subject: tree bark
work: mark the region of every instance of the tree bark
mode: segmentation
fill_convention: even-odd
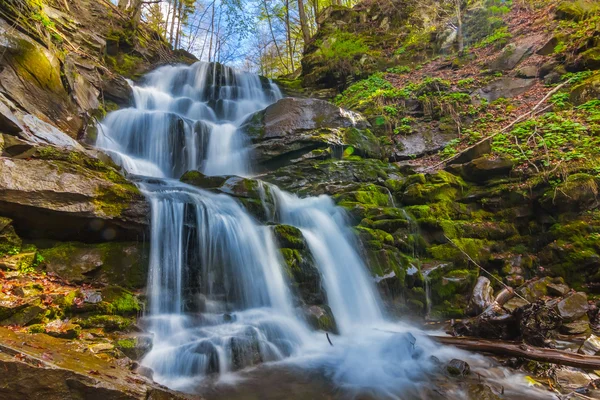
[[[126,10],[129,0],[119,0],[118,3],[118,8],[123,11]]]
[[[175,22],[177,9],[178,7],[178,0],[173,0],[173,10],[171,24],[169,37],[169,41],[172,45],[173,44],[174,34]],[[182,1],[184,0],[179,0]]]
[[[292,43],[291,37],[290,14],[289,7],[290,5],[289,0],[286,0],[285,3],[286,9],[285,20],[286,28],[286,32],[288,47],[288,52],[290,60],[290,67],[289,72],[292,73],[294,72],[294,63]]]
[[[521,357],[536,361],[569,366],[589,370],[595,370],[600,369],[600,356],[589,356],[552,349],[540,348],[518,343],[502,341],[455,337],[430,337],[434,340],[445,345],[451,345],[465,350],[495,354],[503,356],[510,356]]]
[[[457,21],[457,37],[458,51],[459,55],[463,55],[464,51],[464,35],[463,31],[462,8],[462,0],[455,0],[456,13]]]
[[[213,42],[214,30],[215,10],[215,3],[213,0],[212,9],[211,23],[210,34],[210,39],[208,57],[208,61],[211,62],[212,60],[212,50]]]
[[[309,31],[307,18],[304,7],[304,1],[302,0],[298,0],[298,5],[300,21],[301,28],[304,41],[304,47],[306,48],[307,45],[310,40],[310,31]]]
[[[182,20],[183,14],[182,16],[183,6],[183,0],[179,0],[178,15],[178,19],[176,31],[176,35],[174,45],[174,49],[177,49],[179,46],[180,37],[181,33]]]

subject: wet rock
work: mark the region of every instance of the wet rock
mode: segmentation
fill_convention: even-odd
[[[493,303],[493,289],[490,281],[487,277],[480,276],[477,280],[470,300],[468,309],[471,315],[477,315],[484,311],[487,307]]]
[[[557,308],[558,313],[563,320],[568,322],[576,320],[587,314],[589,307],[586,294],[582,292],[577,292],[567,297],[558,303]]]
[[[591,355],[593,356],[598,354],[600,351],[600,338],[593,334],[588,337],[580,348],[578,352],[582,354]]]
[[[369,125],[362,115],[342,109],[322,100],[309,99],[285,98],[270,106],[250,116],[242,127],[251,139],[253,143],[254,156],[257,162],[269,169],[285,165],[310,153],[319,150],[323,154],[335,152],[337,148],[341,150],[350,146],[355,154],[365,156],[380,157],[381,151],[377,140],[368,129]]]
[[[512,98],[524,93],[530,89],[535,83],[535,79],[524,79],[507,77],[505,78],[501,78],[474,92],[472,95],[479,96],[489,102],[491,102],[500,98]]]
[[[503,398],[494,393],[490,386],[480,383],[476,384],[472,383],[468,383],[468,391],[469,399],[486,400],[499,400]]]
[[[310,325],[317,329],[334,333],[338,333],[337,327],[333,315],[330,308],[327,305],[319,306],[314,305],[304,309],[305,316]]]
[[[102,79],[99,86],[105,98],[120,106],[127,106],[131,103],[133,95],[132,88],[122,76],[115,75],[107,79]]]
[[[122,352],[128,357],[133,360],[141,360],[144,356],[147,353],[151,350],[152,346],[152,336],[148,335],[141,335],[141,334],[134,337],[121,339],[115,342],[115,347]]]
[[[457,359],[453,359],[447,364],[446,369],[449,374],[453,376],[457,376],[461,377],[466,376],[470,374],[470,367],[468,363],[462,360]]]
[[[577,173],[569,176],[566,181],[560,184],[555,188],[545,192],[540,200],[540,203],[544,209],[554,213],[570,212],[577,211],[577,212],[591,210],[600,206],[600,198],[589,188],[597,186],[600,182],[600,178],[584,173]]]

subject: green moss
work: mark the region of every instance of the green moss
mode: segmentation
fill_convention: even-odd
[[[135,315],[141,311],[141,305],[135,296],[130,292],[120,287],[114,286],[110,286],[102,290],[103,304],[106,303],[104,307],[106,312],[110,314],[127,315]]]
[[[134,320],[131,318],[126,318],[121,316],[113,315],[96,315],[86,318],[82,319],[78,319],[77,322],[81,327],[86,328],[100,328],[104,329],[108,331],[122,331],[127,330],[134,325]]]
[[[117,340],[115,346],[119,349],[134,349],[136,346],[136,340],[132,338]]]
[[[28,327],[28,333],[34,334],[37,333],[45,333],[45,325],[43,324],[35,324]]]
[[[298,228],[288,225],[278,225],[274,227],[274,233],[277,240],[281,247],[293,249],[304,249],[306,246],[302,233]]]
[[[486,261],[489,256],[488,249],[491,243],[486,240],[467,238],[457,238],[452,241],[462,250],[460,250],[454,245],[450,243],[439,245],[429,247],[427,251],[434,259],[445,261],[453,261],[459,263],[465,263],[466,258],[463,251],[469,255],[473,259],[477,261]]]

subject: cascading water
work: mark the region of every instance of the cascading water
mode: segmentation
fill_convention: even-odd
[[[215,64],[198,63],[191,66],[165,66],[147,75],[141,85],[133,85],[134,107],[110,113],[101,125],[97,145],[109,153],[134,178],[151,203],[151,251],[148,291],[150,304],[146,327],[153,335],[153,348],[142,362],[154,371],[154,379],[172,388],[194,391],[202,377],[217,373],[224,374],[269,361],[286,360],[279,364],[319,371],[333,383],[349,392],[368,392],[376,398],[417,398],[435,364],[429,356],[435,353],[442,360],[449,359],[457,351],[438,347],[415,328],[385,321],[377,293],[360,256],[342,210],[329,197],[299,198],[271,186],[262,193],[275,203],[275,210],[269,210],[273,222],[294,225],[302,231],[322,276],[327,299],[341,334],[331,347],[322,333],[311,332],[296,310],[276,243],[269,227],[260,225],[231,197],[198,189],[175,180],[188,170],[199,170],[208,175],[248,175],[251,171],[246,137],[237,129],[248,115],[281,98],[281,94],[275,85],[254,75],[240,72]]]
[[[127,173],[140,176],[138,185],[150,201],[152,211],[150,273],[148,289],[150,302],[149,329],[154,335],[153,349],[143,362],[155,371],[155,379],[175,387],[183,387],[195,378],[215,372],[223,373],[260,362],[282,359],[295,353],[302,344],[308,329],[296,318],[286,283],[280,267],[281,262],[270,228],[258,225],[231,197],[210,193],[173,180],[188,170],[200,169],[208,175],[246,174],[250,171],[244,137],[237,128],[247,115],[282,97],[277,87],[251,74],[239,73],[219,65],[198,63],[192,66],[163,67],[147,76],[143,86],[133,86],[134,107],[113,112],[102,123],[97,145],[111,154]]]

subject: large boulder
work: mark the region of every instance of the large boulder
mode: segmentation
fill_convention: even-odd
[[[478,90],[473,93],[474,96],[479,96],[489,102],[495,101],[500,98],[512,98],[522,94],[529,90],[534,85],[536,81],[535,79],[526,79],[506,77],[507,78],[501,78]]]
[[[119,285],[129,288],[136,289],[143,288],[146,283],[148,264],[148,251],[141,243],[133,242],[111,242],[96,244],[87,244],[76,242],[68,242],[66,243],[55,243],[50,247],[38,250],[44,259],[43,265],[46,272],[50,272],[68,281],[75,283],[87,283],[109,285]]]
[[[96,241],[115,240],[134,240],[143,235],[147,228],[149,208],[145,199],[136,187],[123,178],[115,168],[86,153],[46,146],[37,148],[23,155],[29,159],[0,157],[0,205],[3,215],[14,220],[14,225],[18,232],[26,232],[29,238],[48,238],[62,240]]]
[[[61,77],[62,72],[60,62],[56,55],[29,37],[10,27],[8,23],[0,19],[0,53],[4,54],[0,61],[0,91],[8,96],[27,112],[47,122],[51,122],[72,136],[76,136],[83,126],[83,121],[79,115],[77,105],[73,102],[63,84]]]
[[[530,56],[534,51],[537,44],[543,40],[543,35],[536,35],[534,36],[526,37],[518,42],[509,44],[504,48],[500,54],[489,63],[489,68],[494,71],[506,71],[514,69],[520,62]]]
[[[318,158],[327,158],[338,150],[341,156],[342,150],[351,147],[354,154],[378,158],[382,155],[378,141],[370,131],[368,122],[359,114],[345,110],[325,101],[313,99],[284,98],[276,103],[252,115],[245,123],[242,128],[252,140],[254,155],[257,162],[267,169],[288,164],[293,160],[309,157]]]

